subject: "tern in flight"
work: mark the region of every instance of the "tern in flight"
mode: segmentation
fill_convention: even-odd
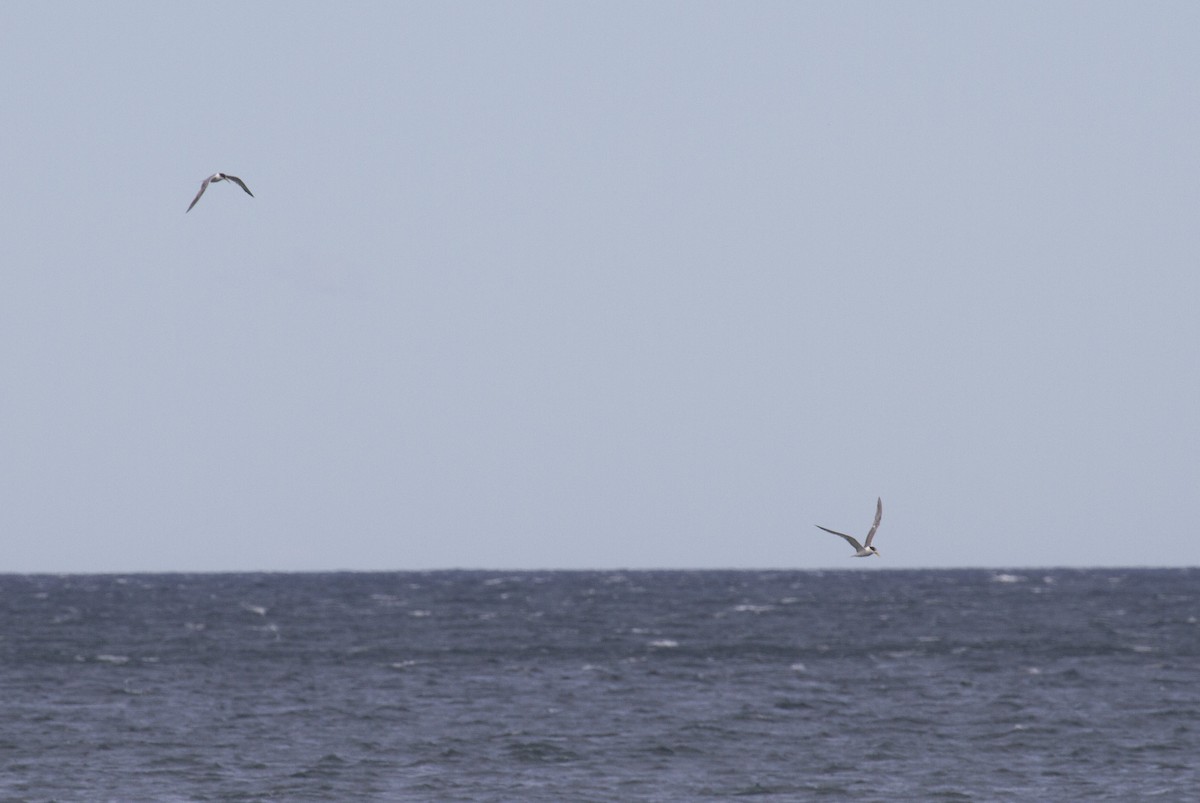
[[[877,509],[874,522],[865,540],[865,544],[861,543],[855,538],[849,535],[817,525],[818,529],[840,536],[856,549],[855,557],[867,557],[873,555],[879,556],[879,552],[872,544],[873,539],[880,524],[882,513],[882,503],[881,498],[877,500]]]
[[[190,211],[196,204],[210,184],[221,181],[230,181],[238,185],[248,194],[252,197],[254,196],[243,181],[238,177],[223,173],[218,172],[210,176],[203,181],[198,192],[189,206],[185,213]]]

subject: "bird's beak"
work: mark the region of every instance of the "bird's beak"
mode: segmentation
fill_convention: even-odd
[[[880,552],[877,550],[875,550],[873,554],[876,556],[880,556]]]

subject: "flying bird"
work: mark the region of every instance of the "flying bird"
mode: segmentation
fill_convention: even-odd
[[[849,535],[817,525],[818,529],[840,536],[856,549],[855,557],[865,557],[873,555],[879,556],[879,552],[872,544],[873,539],[880,524],[882,513],[882,503],[881,498],[877,500],[877,509],[874,522],[865,540],[865,544],[860,543],[857,539]]]
[[[230,181],[237,184],[248,194],[253,197],[253,193],[249,190],[245,183],[238,177],[223,173],[218,172],[210,176],[203,181],[198,192],[189,206],[185,213],[190,212],[191,208],[195,206],[210,184],[222,181]]]

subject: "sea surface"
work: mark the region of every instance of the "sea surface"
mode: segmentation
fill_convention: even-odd
[[[475,572],[283,574],[0,576],[0,801],[693,801],[733,799],[895,801],[1185,801],[1200,797],[1200,570],[1072,570]]]

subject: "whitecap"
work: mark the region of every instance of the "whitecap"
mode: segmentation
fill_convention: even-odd
[[[1004,573],[1000,573],[992,576],[991,580],[994,582],[1005,583],[1014,583],[1026,581],[1026,578],[1022,576]]]
[[[774,606],[768,605],[738,604],[732,609],[737,612],[761,613],[770,611],[774,609]]]

